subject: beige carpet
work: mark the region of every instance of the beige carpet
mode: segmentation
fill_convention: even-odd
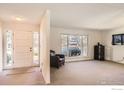
[[[5,70],[1,73],[0,74],[0,85],[40,85],[45,84],[43,79],[42,74],[39,70],[39,67],[30,67],[28,68],[22,68],[10,70]]]
[[[84,61],[80,62],[77,62],[67,63],[63,66],[59,68],[61,69],[51,68],[51,84],[64,85],[81,85],[79,84],[84,85],[124,85],[124,64],[120,64],[111,62],[103,61]]]

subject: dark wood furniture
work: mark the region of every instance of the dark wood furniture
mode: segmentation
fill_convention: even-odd
[[[94,48],[94,59],[97,60],[104,60],[105,58],[105,48],[102,44],[98,43],[98,45],[95,45]]]

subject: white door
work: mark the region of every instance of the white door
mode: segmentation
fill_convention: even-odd
[[[33,55],[32,48],[33,42],[32,44],[33,40],[33,33],[30,31],[15,31],[14,34],[14,51],[13,49],[14,53],[14,62],[13,67],[23,67],[32,66],[33,64]]]

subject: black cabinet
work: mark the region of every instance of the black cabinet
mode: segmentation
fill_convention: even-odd
[[[104,60],[105,58],[105,47],[102,45],[98,43],[98,45],[95,45],[94,48],[94,59],[97,60]]]

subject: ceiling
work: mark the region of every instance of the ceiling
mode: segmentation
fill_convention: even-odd
[[[51,25],[53,26],[66,27],[71,28],[75,28],[96,29],[100,29],[100,30],[116,28],[122,26],[124,26],[124,4],[88,4],[83,3],[79,4],[0,4],[0,18],[4,21],[16,21],[15,18],[16,17],[20,17],[23,19],[22,21],[27,23],[38,24],[40,23],[41,16],[43,15],[44,11],[44,10],[49,9],[51,12]]]

